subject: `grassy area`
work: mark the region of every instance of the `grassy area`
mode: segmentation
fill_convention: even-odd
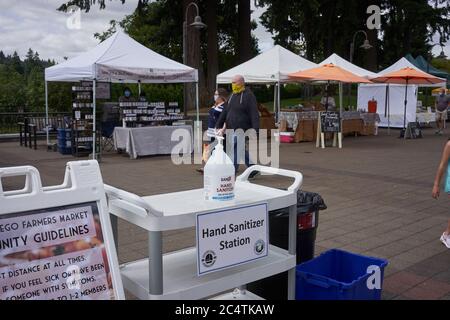
[[[306,102],[313,102],[320,101],[321,96],[314,96],[309,100],[299,99],[301,98],[283,99],[281,101],[281,108],[283,108],[300,104],[304,104]],[[274,111],[274,105],[273,101],[261,102],[269,111]],[[350,98],[350,105],[356,108],[357,104],[357,96],[352,95]],[[419,93],[418,98],[424,105],[426,99],[424,94]],[[435,98],[430,95],[428,97],[428,105],[434,105]],[[344,95],[343,99],[344,109],[348,104],[348,97]],[[336,102],[338,108],[339,106],[339,96],[334,96]],[[425,93],[424,87],[419,90],[424,93]]]
[[[308,100],[298,98],[288,99],[282,99],[281,102],[281,108],[283,108],[300,104],[304,104],[306,102],[314,102],[319,101],[321,100],[321,96],[315,96]],[[274,111],[274,105],[273,101],[269,101],[267,102],[263,102],[262,104],[270,111]],[[350,105],[356,106],[357,101],[357,97],[353,96],[352,96],[350,100]],[[334,96],[337,105],[339,106],[339,96]],[[344,96],[343,102],[345,107],[346,104],[347,106],[347,97]]]

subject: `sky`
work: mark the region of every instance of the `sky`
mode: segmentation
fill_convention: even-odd
[[[122,5],[120,1],[107,1],[107,10],[100,10],[97,5],[93,6],[89,13],[81,12],[80,23],[80,29],[67,28],[67,21],[73,21],[70,14],[55,10],[65,1],[61,0],[1,0],[0,5],[0,49],[6,54],[12,54],[15,50],[23,58],[30,47],[39,53],[41,58],[62,61],[64,57],[71,58],[94,47],[99,41],[93,37],[94,33],[107,30],[110,20],[120,20],[133,12],[137,4],[137,0],[128,0]],[[271,36],[260,24],[254,33],[259,39],[259,48],[263,51],[273,46]],[[264,9],[260,8],[253,13],[252,19],[258,19]]]
[[[60,62],[65,57],[71,58],[96,46],[99,41],[93,37],[94,33],[107,30],[110,20],[120,20],[127,15],[133,12],[136,7],[137,0],[128,0],[122,5],[120,1],[107,1],[107,10],[100,10],[96,4],[89,13],[81,13],[79,29],[74,29],[67,26],[67,21],[73,21],[68,13],[60,12],[56,10],[65,0],[1,0],[0,5],[0,49],[6,54],[12,54],[15,50],[23,58],[30,47],[38,52],[43,59],[54,59]],[[259,23],[257,29],[253,31],[259,41],[259,47],[262,52],[273,46],[272,35]],[[252,19],[258,21],[260,15],[264,12],[264,8],[254,8]],[[450,43],[443,49],[447,56],[450,56]],[[439,54],[441,49],[438,45],[432,50],[435,55]],[[71,26],[78,25],[72,23]]]

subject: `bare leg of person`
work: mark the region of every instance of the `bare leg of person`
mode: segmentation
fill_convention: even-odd
[[[447,228],[445,232],[446,235],[450,235],[450,219],[448,222]]]

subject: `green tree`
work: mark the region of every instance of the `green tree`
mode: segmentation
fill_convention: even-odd
[[[42,70],[36,67],[31,69],[27,79],[26,91],[26,99],[27,111],[38,111],[42,112],[44,110],[45,100],[44,83]]]
[[[4,64],[0,66],[0,112],[16,112],[19,107],[24,107],[26,102],[26,98],[23,93],[25,90],[25,86],[24,82],[23,75],[19,74],[11,65]]]
[[[66,3],[62,4],[57,10],[66,12],[71,6],[77,6],[86,12],[89,12],[92,6],[97,4],[101,10],[106,8],[106,1],[104,0],[71,0]],[[120,1],[123,5],[125,2],[125,0],[117,0],[115,1]],[[139,4],[141,2],[148,2],[148,0],[139,0]]]
[[[450,30],[449,8],[447,0],[366,0],[356,1],[334,0],[304,0],[294,1],[272,0],[259,0],[257,5],[266,6],[268,10],[261,16],[261,22],[268,30],[274,34],[274,41],[296,52],[302,53],[310,60],[318,62],[334,52],[348,59],[350,43],[352,42],[354,33],[359,30],[367,30],[372,45],[376,48],[367,51],[359,49],[359,44],[355,46],[354,62],[359,65],[367,67],[375,71],[379,65],[386,66],[408,53],[425,55],[430,49],[428,43],[434,34],[439,33],[442,42],[449,40]],[[366,12],[367,7],[372,4],[380,6],[383,12],[381,30],[368,30],[366,24],[368,16]],[[356,40],[361,42],[360,37]]]
[[[439,0],[435,1],[419,0],[392,0],[383,2],[383,8],[387,13],[383,15],[382,24],[383,35],[382,46],[382,56],[381,65],[387,66],[399,58],[410,53],[414,56],[421,55],[426,56],[432,47],[428,44],[432,39],[434,34],[439,33],[441,42],[448,41],[450,34],[450,26],[448,2],[446,6],[442,7],[438,6],[445,3],[445,1]]]

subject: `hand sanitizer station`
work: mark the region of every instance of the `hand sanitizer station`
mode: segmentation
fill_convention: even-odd
[[[124,288],[140,299],[261,299],[245,289],[245,284],[288,271],[288,299],[295,299],[296,235],[296,218],[297,192],[302,185],[303,175],[297,172],[255,165],[245,171],[241,176],[237,177],[233,188],[234,166],[219,143],[205,169],[205,188],[187,191],[143,197],[105,185],[110,213],[148,231],[149,258],[124,264],[120,267]],[[269,244],[268,211],[289,207],[290,216],[289,233],[289,250],[284,250]],[[163,231],[182,229],[196,227],[196,246],[163,255]],[[247,178],[254,170],[263,174],[287,176],[294,179],[293,183],[286,191],[250,183]]]

